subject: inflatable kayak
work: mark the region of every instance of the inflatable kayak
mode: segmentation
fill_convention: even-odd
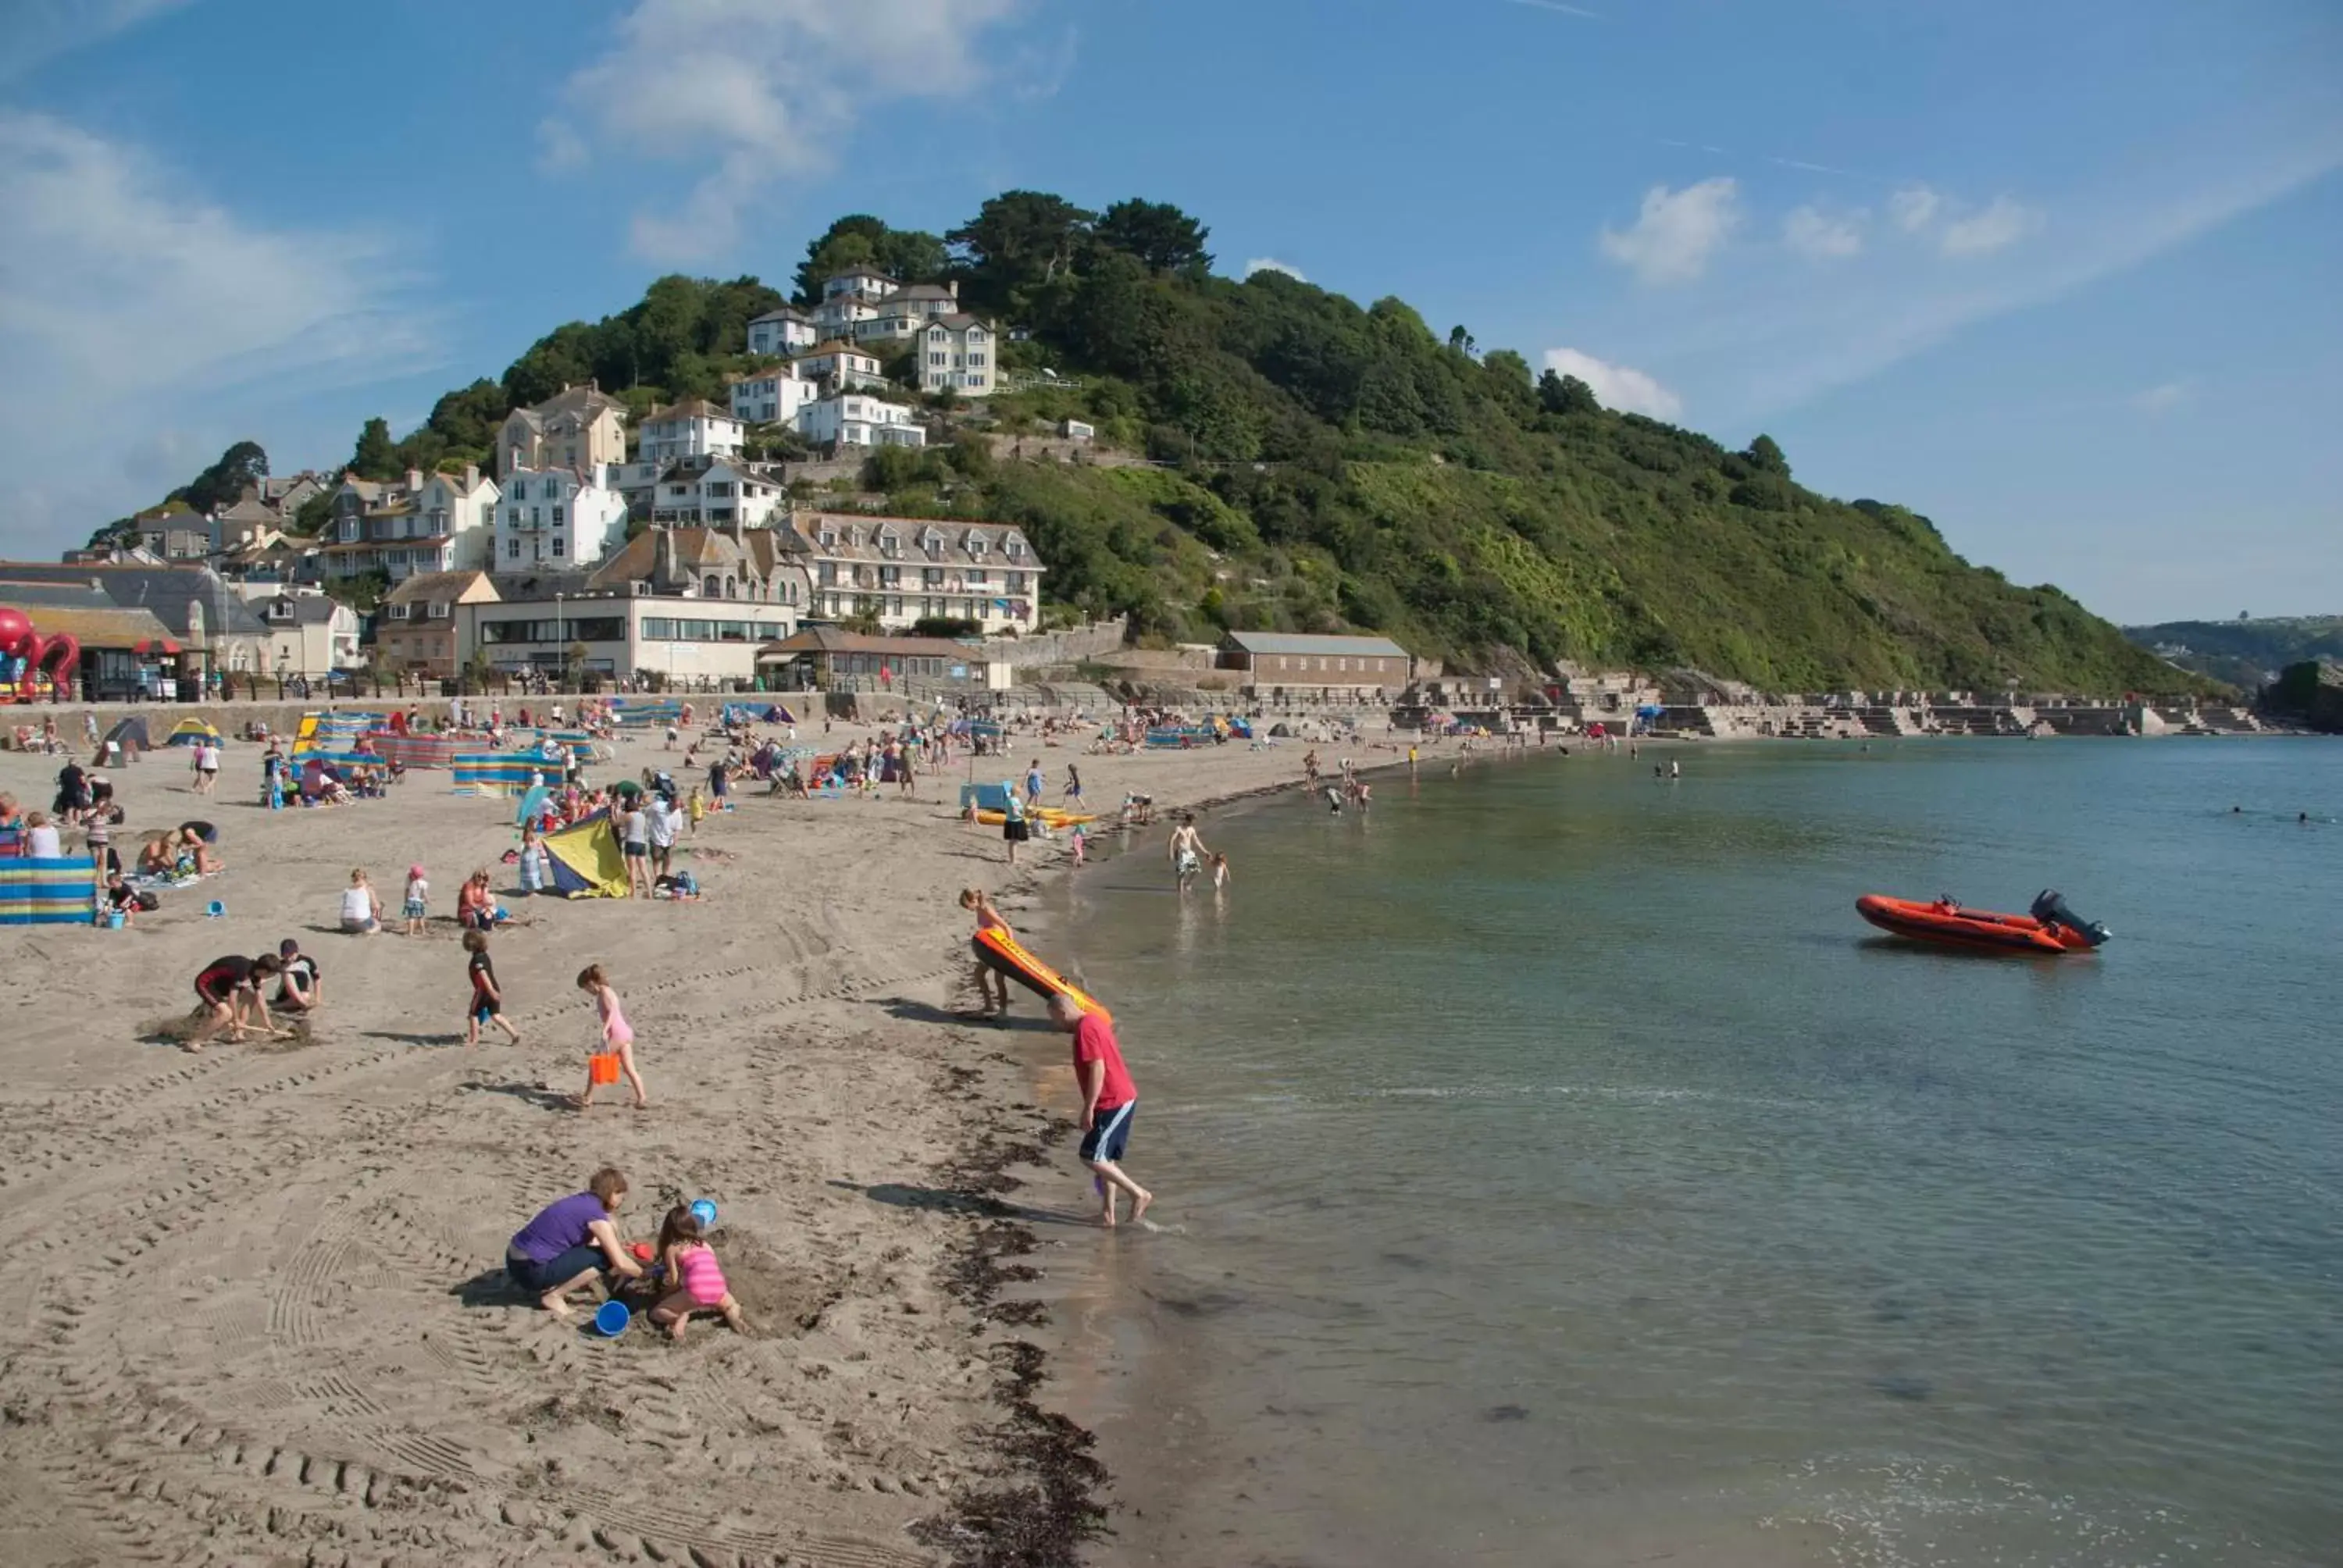
[[[1087,824],[1096,820],[1096,815],[1072,812],[1054,808],[1040,808],[1027,811],[1028,821],[1039,821],[1055,829],[1080,824]],[[975,820],[982,825],[1000,826],[1005,819],[1005,814],[998,809],[980,809],[975,813]]]
[[[1857,913],[1873,925],[1905,938],[1986,950],[2051,955],[2094,950],[2112,934],[2101,924],[2077,917],[2056,891],[2046,890],[2034,900],[2030,913],[2022,915],[1969,909],[1946,897],[1926,902],[1867,894],[1856,900]]]
[[[1046,999],[1057,993],[1069,996],[1083,1009],[1111,1023],[1111,1014],[1103,1006],[1073,985],[1022,947],[1013,937],[999,930],[987,929],[978,932],[970,940],[979,961]]]

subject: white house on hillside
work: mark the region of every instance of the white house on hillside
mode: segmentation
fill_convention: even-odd
[[[624,542],[628,514],[627,499],[610,484],[607,465],[585,472],[566,468],[523,469],[508,474],[505,497],[497,515],[493,570],[508,571],[540,566],[590,566]]]
[[[731,413],[702,399],[689,399],[652,412],[642,421],[637,457],[640,462],[665,463],[689,457],[738,457],[745,441],[742,422]]]
[[[867,394],[842,393],[805,404],[799,411],[796,426],[800,436],[817,447],[871,447],[884,445],[920,447],[926,445],[926,429],[914,421],[911,409]]]
[[[990,323],[969,314],[951,314],[935,317],[924,327],[918,347],[921,390],[930,393],[950,389],[966,397],[989,397],[998,386],[997,334]]]
[[[408,473],[403,484],[376,484],[347,477],[335,494],[331,541],[320,549],[325,576],[341,578],[381,569],[395,583],[412,574],[477,568],[486,564],[500,487],[469,465],[462,475]]]
[[[746,352],[754,356],[789,356],[813,347],[819,337],[810,315],[793,307],[784,307],[751,320],[748,326]]]
[[[876,303],[897,292],[900,286],[898,281],[874,266],[856,266],[826,278],[823,285],[824,302],[841,297],[854,297]]]
[[[901,288],[877,302],[877,315],[853,327],[858,343],[900,344],[914,339],[930,321],[959,313],[956,282],[941,285],[915,285]]]
[[[852,338],[860,324],[874,319],[882,308],[877,301],[854,294],[841,294],[825,299],[814,308],[812,315],[818,335],[822,338]]]
[[[829,340],[792,361],[791,368],[799,377],[825,390],[850,389],[885,385],[878,357],[847,343]]]
[[[696,524],[757,528],[768,526],[776,511],[786,508],[787,499],[778,469],[720,459],[707,464],[681,463],[671,466],[657,479],[653,493],[651,520],[657,524]]]
[[[816,384],[795,376],[790,366],[749,372],[731,379],[729,392],[732,416],[745,424],[794,424],[798,408],[820,394]]]

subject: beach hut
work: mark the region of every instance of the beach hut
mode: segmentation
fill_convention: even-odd
[[[190,717],[183,719],[170,730],[165,744],[173,747],[191,747],[206,744],[220,744],[222,738],[219,731],[208,722],[198,718]]]
[[[90,855],[48,859],[12,859],[0,862],[0,926],[50,925],[89,925],[95,918],[96,865]]]
[[[628,882],[622,849],[606,810],[598,811],[543,839],[551,871],[550,891],[568,899],[627,897]]]
[[[133,759],[154,747],[146,718],[133,716],[119,720],[106,734],[105,742],[115,749],[117,754],[126,759]]]

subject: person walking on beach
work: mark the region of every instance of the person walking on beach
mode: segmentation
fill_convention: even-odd
[[[1192,813],[1183,812],[1167,847],[1169,859],[1174,869],[1178,886],[1183,891],[1201,869],[1205,852]]]
[[[1050,1016],[1054,1028],[1073,1036],[1073,1065],[1082,1101],[1079,1125],[1083,1134],[1079,1155],[1091,1169],[1102,1202],[1101,1223],[1109,1229],[1117,1225],[1117,1191],[1129,1193],[1132,1199],[1131,1221],[1141,1222],[1154,1196],[1123,1171],[1120,1163],[1127,1150],[1138,1097],[1111,1025],[1103,1018],[1085,1010],[1069,996],[1060,992],[1050,999]]]
[[[681,814],[669,795],[660,792],[653,795],[647,808],[650,874],[655,887],[659,877],[673,875],[673,852],[682,827]]]
[[[503,1016],[501,992],[488,951],[488,935],[482,930],[465,931],[461,942],[468,954],[467,970],[471,989],[466,1043],[468,1047],[478,1045],[482,1023],[491,1023],[504,1030],[515,1046],[520,1042],[519,1031]]]
[[[971,937],[971,947],[976,954],[975,979],[985,1017],[995,1019],[1005,1017],[1009,1009],[1008,979],[985,961],[983,947]],[[1013,940],[1013,932],[981,889],[971,887],[963,890],[959,899],[961,907],[974,914],[977,933],[994,930]]]
[[[602,1054],[617,1054],[622,1073],[634,1092],[634,1107],[639,1110],[648,1106],[647,1090],[635,1062],[633,1051],[634,1033],[622,1012],[618,994],[608,980],[601,964],[589,964],[578,977],[577,986],[593,998],[599,1018],[598,1040]],[[589,1107],[595,1086],[590,1070],[588,1084],[577,1105],[581,1112]]]
[[[1025,813],[1014,789],[1004,789],[1002,804],[1003,815],[1002,831],[1007,849],[1008,864],[1012,868],[1017,864],[1018,844],[1030,840],[1030,828]]]
[[[1036,758],[1031,760],[1025,779],[1025,803],[1029,809],[1038,808],[1041,803],[1045,784],[1045,780],[1040,759]]]
[[[1067,778],[1062,799],[1068,803],[1079,808],[1083,802],[1082,786],[1076,765],[1070,761],[1066,770]]]

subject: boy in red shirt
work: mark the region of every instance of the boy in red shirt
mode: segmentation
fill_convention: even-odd
[[[1079,1154],[1093,1171],[1102,1201],[1102,1223],[1111,1228],[1117,1224],[1117,1188],[1130,1193],[1133,1201],[1131,1220],[1139,1222],[1152,1201],[1152,1194],[1130,1178],[1121,1168],[1136,1105],[1136,1093],[1111,1026],[1104,1018],[1085,1012],[1072,999],[1060,992],[1051,998],[1050,1013],[1054,1027],[1073,1036],[1073,1063],[1083,1102],[1080,1124],[1084,1134]]]

